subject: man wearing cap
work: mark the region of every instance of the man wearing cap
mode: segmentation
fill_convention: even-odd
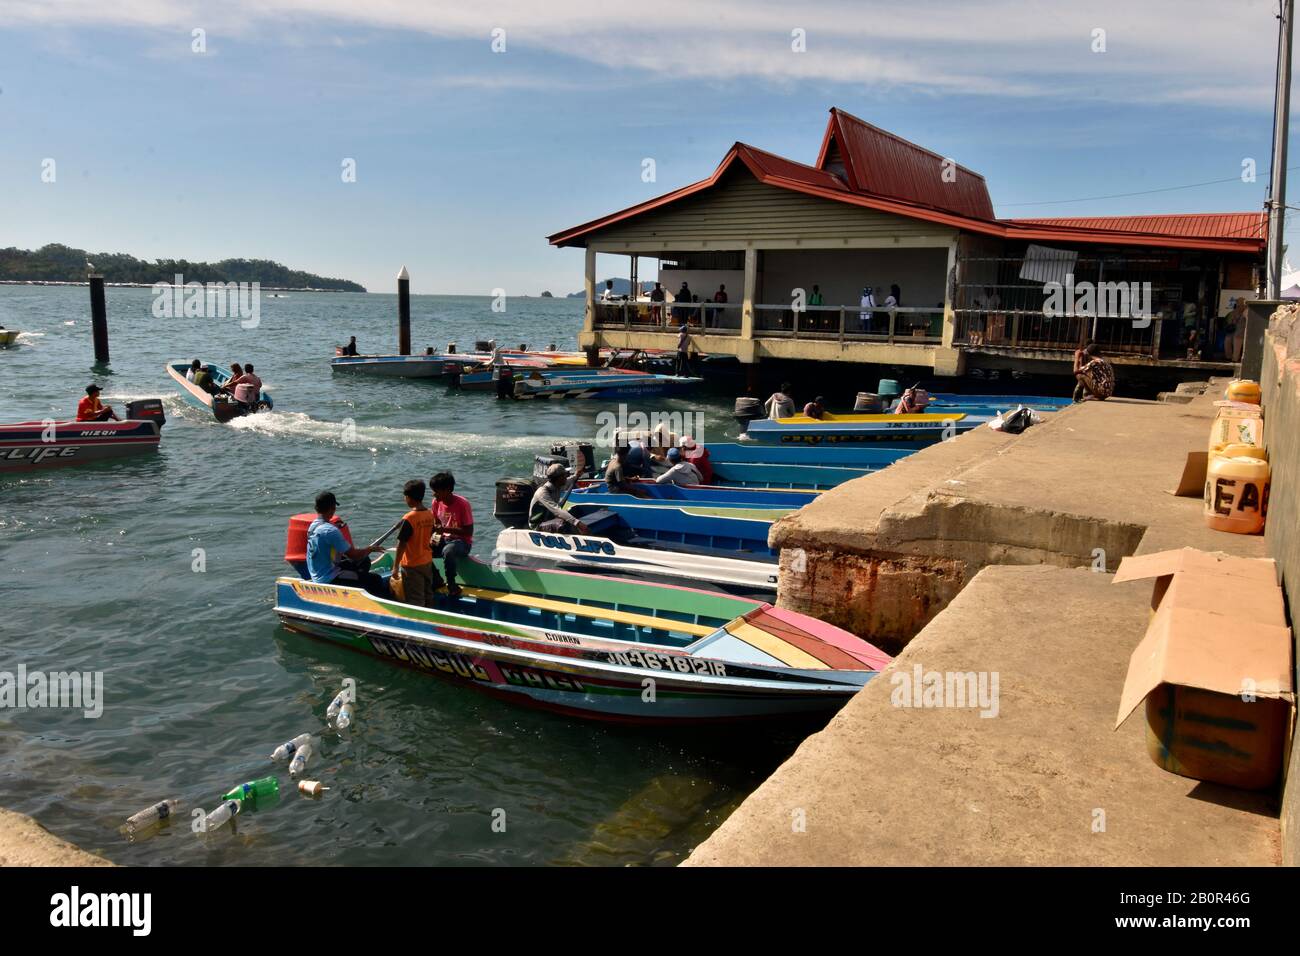
[[[686,485],[698,485],[703,483],[703,477],[694,464],[683,459],[680,448],[672,447],[667,450],[666,457],[669,466],[668,470],[655,479],[656,483],[663,484]]]
[[[547,467],[546,479],[535,492],[531,500],[529,514],[529,527],[535,530],[547,532],[563,532],[590,533],[589,528],[574,515],[562,507],[562,500],[565,487],[569,479],[569,471],[563,464],[556,462]]]
[[[307,563],[311,579],[314,583],[360,586],[370,593],[382,597],[391,597],[386,580],[369,570],[368,557],[370,553],[383,553],[385,548],[378,544],[365,548],[351,548],[339,527],[331,521],[337,509],[337,501],[333,492],[325,491],[316,495],[315,506],[317,517],[308,528]]]
[[[80,400],[78,404],[76,420],[82,422],[91,422],[113,420],[120,420],[111,407],[102,404],[99,399],[100,387],[92,383],[85,388],[86,396]]]

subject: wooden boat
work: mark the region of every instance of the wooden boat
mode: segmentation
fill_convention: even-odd
[[[876,468],[862,468],[751,462],[712,462],[714,481],[720,485],[748,489],[795,489],[824,491],[871,473]],[[758,446],[775,450],[784,450],[785,446]]]
[[[513,397],[520,399],[596,398],[601,399],[654,396],[677,394],[692,390],[704,382],[703,378],[632,373],[615,369],[605,369],[595,375],[587,374],[555,373],[536,371],[515,381]]]
[[[0,347],[6,348],[15,344],[22,331],[11,329],[0,329]]]
[[[147,399],[128,402],[124,410],[126,418],[120,421],[90,422],[64,421],[33,421],[0,425],[0,473],[29,473],[52,467],[92,463],[157,450],[165,418],[160,399]]]
[[[166,366],[167,372],[180,389],[187,402],[195,407],[209,411],[217,421],[223,423],[249,414],[271,410],[274,406],[273,398],[266,389],[262,389],[260,400],[255,408],[237,401],[227,393],[210,394],[186,379],[186,373],[190,367],[189,362],[173,362]],[[208,362],[204,362],[219,387],[231,379],[231,369]]]
[[[277,579],[275,611],[285,627],[516,701],[564,714],[613,721],[667,723],[734,720],[836,710],[892,659],[879,649],[838,628],[767,603],[693,589],[557,571],[491,567],[473,560],[459,562],[464,593],[456,599],[440,595],[429,609],[378,598],[359,589],[287,576]],[[383,572],[391,552],[375,567]]]
[[[753,443],[710,443],[706,447],[710,464],[778,464],[804,466],[826,466],[862,469],[877,469],[885,467],[913,452],[915,448],[891,448],[871,445],[760,445]]]
[[[993,417],[955,413],[896,414],[826,414],[821,420],[799,415],[777,420],[761,419],[750,422],[746,430],[747,439],[763,444],[876,443],[882,447],[913,448],[953,437],[987,423]]]
[[[406,378],[440,378],[444,373],[444,366],[448,357],[440,354],[423,355],[382,355],[336,356],[330,360],[331,372]]]
[[[466,391],[496,391],[502,371],[501,365],[494,365],[489,363],[466,370],[463,366],[458,368],[449,368],[448,377],[452,385]],[[641,374],[634,371],[598,368],[566,368],[561,371],[558,370],[552,374],[558,375],[562,374],[565,379],[578,379],[589,381],[613,374],[635,376]],[[511,372],[515,378],[526,377],[531,370],[545,368],[548,366],[521,364],[511,360],[503,363]]]
[[[637,479],[631,483],[644,498],[621,494],[610,496],[604,479],[591,479],[578,482],[569,499],[571,504],[598,503],[610,497],[673,507],[689,504],[735,508],[799,508],[815,499],[820,492],[804,489],[734,488],[711,485],[687,485],[661,484],[649,479]]]
[[[777,555],[768,545],[768,533],[772,523],[790,512],[790,508],[732,508],[680,503],[676,506],[667,506],[624,495],[606,495],[581,503],[569,502],[568,509],[587,524],[595,535],[620,539],[625,529],[638,536],[652,540],[658,547],[724,556],[749,555],[772,559]]]
[[[593,535],[544,532],[526,529],[505,529],[499,533],[493,554],[512,566],[530,568],[552,568],[598,574],[631,576],[639,580],[704,588],[741,596],[769,600],[775,597],[778,579],[778,564],[771,556],[730,557],[658,547],[652,539],[632,537],[624,542]]]

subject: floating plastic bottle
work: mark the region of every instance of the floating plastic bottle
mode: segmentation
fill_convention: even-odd
[[[344,704],[352,699],[349,689],[345,687],[333,699],[327,708],[326,714],[327,718],[332,719],[336,717]]]
[[[210,832],[222,826],[240,812],[242,805],[242,801],[238,799],[225,799],[223,803],[206,816],[204,822],[204,832]]]
[[[311,743],[303,743],[295,752],[289,766],[289,772],[291,777],[296,777],[304,771],[309,760],[313,754],[314,750]]]
[[[301,747],[310,742],[311,738],[311,734],[305,733],[297,736],[291,740],[282,744],[273,751],[270,758],[273,761],[279,761],[289,758]]]
[[[298,783],[298,789],[301,794],[314,798],[319,797],[322,792],[331,788],[326,787],[319,781],[309,781],[305,780]]]
[[[349,699],[343,703],[335,719],[335,726],[340,730],[346,730],[351,724],[353,716],[353,702]]]
[[[126,822],[126,828],[128,832],[134,832],[159,821],[169,818],[180,805],[179,799],[166,799],[132,815]]]
[[[262,806],[268,806],[274,804],[279,798],[279,785],[278,780],[274,775],[259,779],[244,783],[225,794],[222,799],[226,801],[234,800],[248,803],[251,809],[255,810]]]

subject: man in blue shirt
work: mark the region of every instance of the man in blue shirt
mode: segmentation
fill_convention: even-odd
[[[391,597],[386,579],[370,571],[367,559],[370,553],[383,553],[385,549],[381,544],[367,548],[352,548],[338,526],[331,522],[337,507],[337,501],[333,492],[325,491],[316,496],[315,506],[318,517],[308,529],[307,564],[311,580],[316,583],[330,583],[363,587],[367,592],[383,597]]]

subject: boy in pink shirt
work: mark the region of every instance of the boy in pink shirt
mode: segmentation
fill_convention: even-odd
[[[474,523],[472,509],[467,499],[454,493],[455,481],[451,473],[441,472],[432,476],[430,483],[433,495],[434,532],[431,541],[433,556],[442,558],[446,575],[445,583],[435,568],[433,585],[436,591],[446,585],[450,598],[460,597],[461,589],[456,583],[457,571],[457,560],[468,556],[472,544]]]

